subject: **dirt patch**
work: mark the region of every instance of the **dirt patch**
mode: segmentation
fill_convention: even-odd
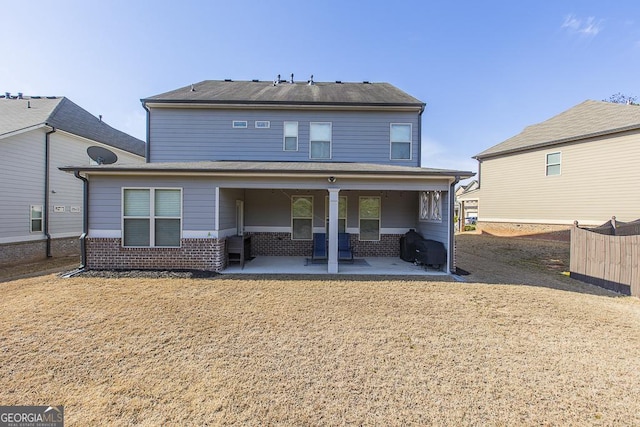
[[[618,296],[569,279],[549,268],[520,260],[524,243],[473,239],[459,245],[461,260],[471,273],[464,278],[487,278],[473,283],[421,281],[311,278],[296,280],[273,278],[212,278],[78,277],[63,279],[54,274],[1,283],[3,294],[0,306],[0,400],[4,405],[64,404],[68,425],[223,425],[337,425],[640,425],[640,358],[640,300]],[[561,247],[531,249],[526,258],[547,257],[562,260]],[[491,268],[503,263],[506,267],[491,279]],[[497,280],[516,272],[511,284]]]

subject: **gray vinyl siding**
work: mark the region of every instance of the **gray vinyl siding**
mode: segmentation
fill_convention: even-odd
[[[219,213],[220,217],[219,228],[221,230],[236,228],[236,201],[240,200],[244,200],[244,195],[245,191],[242,189],[220,189],[220,197],[219,202],[220,206]]]
[[[640,217],[640,197],[636,194],[639,175],[638,162],[640,158],[640,132],[634,131],[541,149],[486,159],[481,163],[481,196],[479,200],[479,221],[571,225],[575,219],[585,225],[597,225],[605,222],[615,215],[619,221],[632,221]],[[546,153],[561,152],[561,175],[545,176]]]
[[[449,211],[449,203],[448,192],[442,192],[442,222],[437,222],[419,221],[417,230],[424,238],[442,242],[447,248],[448,244],[449,228],[448,230],[449,223],[448,219],[450,214]],[[415,213],[418,213],[417,209]]]
[[[247,190],[245,204],[245,225],[257,227],[291,227],[291,196],[306,195],[314,197],[314,208],[313,227],[323,227],[325,223],[325,205],[328,192],[324,190],[301,190],[297,191],[283,190]],[[418,215],[418,199],[415,192],[398,192],[390,191],[386,192],[356,191],[343,190],[338,195],[342,197],[347,196],[347,228],[359,228],[359,197],[364,196],[381,197],[381,228],[415,228]]]
[[[332,161],[389,164],[408,166],[419,166],[419,122],[420,116],[414,112],[374,112],[275,110],[248,110],[180,109],[156,108],[150,112],[150,162],[220,160],[309,161],[309,128],[311,122],[332,122]],[[390,123],[411,123],[412,129],[411,160],[390,160]],[[298,121],[298,151],[283,151],[283,125],[285,121]],[[232,129],[232,120],[245,120],[249,123],[246,129]],[[270,129],[255,129],[255,121],[270,121]]]
[[[147,188],[167,187],[172,188],[182,188],[183,206],[183,230],[214,230],[215,224],[215,187],[211,179],[203,178],[191,178],[187,180],[178,178],[152,177],[113,177],[95,176],[90,179],[90,229],[103,230],[121,230],[122,202],[122,188],[140,187]]]
[[[30,233],[30,205],[44,205],[44,163],[45,155],[44,134],[43,130],[34,130],[0,140],[0,203],[0,241],[4,242],[21,241],[44,237],[44,233]]]

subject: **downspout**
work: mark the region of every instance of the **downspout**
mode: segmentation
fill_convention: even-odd
[[[89,222],[88,218],[88,214],[89,200],[88,202],[89,190],[88,179],[81,176],[79,170],[74,171],[74,176],[79,179],[83,181],[83,231],[80,237],[81,264],[79,269],[85,269],[87,264],[86,243],[86,239],[88,232],[88,226]]]
[[[51,236],[49,232],[49,207],[50,199],[49,195],[50,191],[50,180],[49,176],[50,172],[50,135],[56,132],[55,127],[51,127],[51,130],[45,133],[45,169],[44,192],[44,208],[43,206],[44,218],[43,231],[46,238],[46,258],[52,258],[51,247]]]
[[[421,108],[419,113],[418,128],[418,132],[420,144],[418,144],[418,155],[419,167],[422,167],[422,135],[422,116],[426,106],[426,104],[423,104]]]
[[[449,193],[450,204],[449,209],[449,249],[449,268],[451,273],[455,274],[453,262],[455,259],[454,255],[455,249],[455,226],[453,220],[453,214],[455,207],[455,188],[456,184],[460,181],[460,176],[456,174],[455,180],[451,183]]]
[[[143,101],[142,105],[146,112],[146,136],[145,153],[145,157],[146,163],[150,163],[150,110]]]

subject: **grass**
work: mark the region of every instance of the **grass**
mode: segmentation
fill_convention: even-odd
[[[3,296],[0,306],[0,401],[3,405],[64,404],[67,425],[346,425],[640,425],[640,351],[640,300],[618,296],[571,280],[550,269],[508,264],[501,277],[516,269],[527,282],[537,273],[540,282],[534,285],[492,283],[461,247],[459,256],[478,283],[351,279],[335,280],[283,278],[278,279],[105,279],[82,277],[62,279],[52,274],[1,283]],[[486,259],[504,243],[472,235],[466,250],[477,244],[484,248]]]

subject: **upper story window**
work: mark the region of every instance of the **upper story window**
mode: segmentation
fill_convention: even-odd
[[[181,234],[182,194],[181,189],[139,188],[123,189],[123,246],[128,247],[179,247]]]
[[[264,121],[255,121],[254,126],[258,129],[266,129],[270,128],[270,121],[266,121],[262,120]]]
[[[42,206],[38,205],[30,205],[30,232],[34,233],[35,232],[43,232],[43,227],[42,223],[43,219],[42,210],[43,212]]]
[[[232,127],[235,128],[247,128],[248,126],[248,122],[245,120],[233,120],[232,123]]]
[[[554,153],[550,153],[546,154],[546,176],[551,176],[560,175],[561,169],[561,152],[556,152]]]
[[[332,126],[331,122],[312,122],[310,125],[310,159],[331,159],[331,148]]]
[[[284,122],[284,132],[283,151],[298,151],[298,122]]]
[[[412,127],[411,124],[392,123],[390,126],[390,160],[411,160]]]

